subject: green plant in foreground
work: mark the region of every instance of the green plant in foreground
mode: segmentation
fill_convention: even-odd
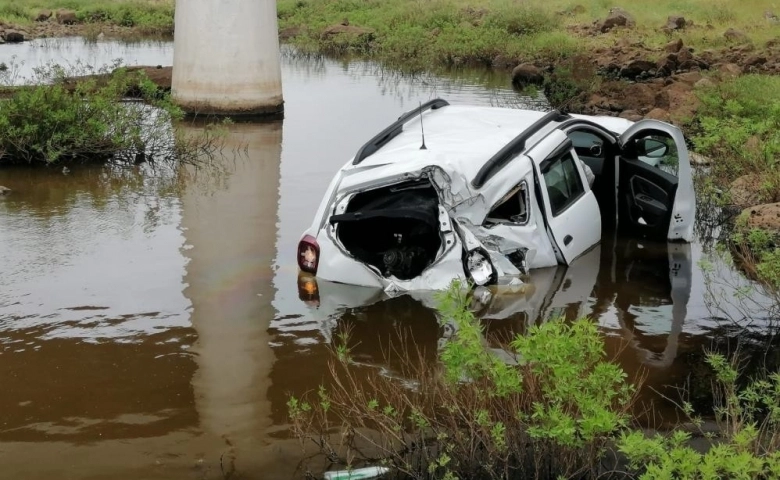
[[[559,318],[531,328],[527,335],[515,338],[510,347],[515,361],[502,360],[487,348],[481,324],[468,309],[469,293],[458,283],[438,296],[438,308],[443,318],[452,324],[456,333],[440,351],[440,365],[425,364],[422,356],[410,355],[409,348],[402,349],[404,379],[403,383],[347,360],[346,337],[341,339],[330,365],[329,386],[316,392],[317,399],[290,397],[288,407],[293,432],[305,445],[312,441],[331,461],[352,466],[357,460],[370,458],[413,478],[547,478],[595,475],[606,447],[626,426],[634,391],[619,366],[607,361],[597,327],[585,318],[569,324]]]
[[[631,468],[640,473],[639,478],[643,480],[670,479],[708,480],[725,479],[775,479],[780,477],[780,373],[776,372],[765,378],[755,379],[740,389],[738,385],[739,374],[734,364],[720,354],[708,353],[707,362],[715,373],[716,407],[715,412],[721,435],[704,435],[710,444],[706,451],[696,450],[691,445],[691,433],[677,430],[666,436],[658,434],[650,438],[638,430],[624,433],[618,443],[618,449],[629,459]]]

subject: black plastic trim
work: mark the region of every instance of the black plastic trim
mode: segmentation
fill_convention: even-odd
[[[520,153],[525,150],[526,143],[530,138],[541,130],[550,123],[556,121],[562,121],[570,116],[562,114],[558,110],[554,110],[549,112],[535,122],[507,144],[484,164],[472,181],[472,186],[476,188],[480,188],[499,171],[513,158]]]
[[[403,125],[411,119],[419,115],[428,110],[435,110],[450,105],[445,99],[437,98],[423,104],[419,107],[409,111],[400,116],[395,122],[387,127],[361,147],[358,151],[352,163],[354,165],[358,165],[366,158],[373,154],[395,137],[403,131]]]

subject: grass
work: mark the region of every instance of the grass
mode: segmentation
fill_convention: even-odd
[[[79,22],[86,24],[106,24],[132,28],[143,34],[169,34],[173,32],[174,14],[174,0],[0,0],[0,21],[9,24],[25,26],[32,25],[40,11],[45,9],[55,12],[60,9],[66,9],[74,11]],[[57,21],[53,18],[49,21]]]
[[[402,345],[396,352],[404,359],[401,379],[375,370],[364,377],[359,363],[352,360],[348,333],[341,334],[333,349],[328,386],[322,386],[305,396],[288,398],[288,411],[293,434],[300,440],[307,460],[306,446],[313,445],[335,468],[346,469],[369,465],[389,466],[394,478],[427,479],[577,479],[624,478],[644,480],[776,479],[780,472],[780,373],[766,369],[749,379],[740,372],[738,356],[731,360],[714,352],[705,353],[706,368],[712,380],[711,430],[683,397],[678,405],[685,426],[648,436],[630,410],[637,390],[619,366],[606,358],[603,341],[595,324],[587,318],[568,323],[556,318],[530,328],[526,334],[515,338],[500,357],[486,347],[483,327],[469,310],[470,296],[456,284],[440,296],[438,308],[442,319],[453,325],[455,334],[439,352],[439,362],[431,364]],[[321,471],[306,472],[308,478],[319,478]],[[693,449],[694,435],[701,446]]]
[[[763,16],[768,4],[763,1],[662,0],[655,2],[628,0],[618,3],[636,18],[636,29],[582,37],[569,29],[575,26],[588,25],[607,16],[610,8],[617,5],[607,0],[529,0],[324,0],[277,0],[280,28],[298,28],[304,33],[293,40],[300,47],[324,52],[360,54],[409,68],[429,69],[439,66],[490,65],[500,55],[513,62],[540,60],[551,62],[612,44],[618,34],[652,47],[660,47],[672,38],[661,30],[669,15],[683,15],[696,25],[673,35],[696,49],[719,48],[728,44],[722,33],[732,27],[743,31],[759,46],[776,35],[774,28]],[[336,40],[322,34],[326,27],[345,21],[351,25],[372,29],[372,35],[343,35]]]

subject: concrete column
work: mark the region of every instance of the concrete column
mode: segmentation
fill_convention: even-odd
[[[173,79],[172,94],[174,101],[189,113],[225,115],[256,115],[281,113],[283,105],[279,51],[276,0],[176,0]]]

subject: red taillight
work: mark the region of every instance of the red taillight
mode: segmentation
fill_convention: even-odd
[[[305,272],[316,274],[318,266],[320,251],[319,246],[315,238],[310,235],[305,235],[299,243],[297,251],[297,259],[299,268]]]

